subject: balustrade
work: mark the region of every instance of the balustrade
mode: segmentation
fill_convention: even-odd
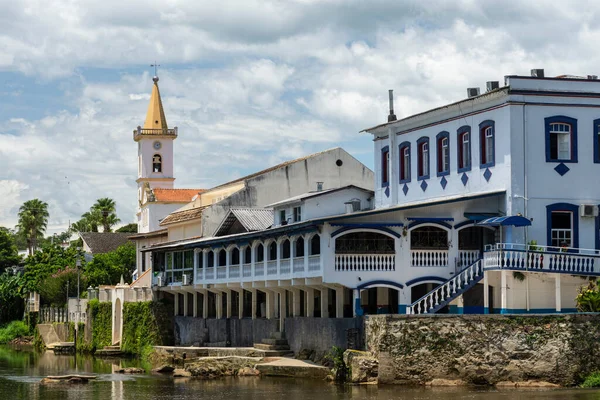
[[[311,271],[319,271],[320,269],[320,255],[311,255],[310,257],[309,255],[308,270]]]
[[[213,279],[215,278],[214,274],[215,270],[215,267],[209,267],[205,269],[205,278],[206,280]]]
[[[264,276],[264,262],[260,261],[262,262],[257,262],[255,265],[255,276]]]
[[[242,269],[242,273],[244,278],[247,278],[252,276],[252,265],[249,263],[245,263],[247,264],[243,264]]]
[[[229,278],[239,278],[240,276],[240,266],[238,265],[233,265],[229,267]]]
[[[291,270],[290,272],[291,267],[290,264],[290,259],[283,259],[281,260],[280,261],[280,274],[290,274]]]
[[[272,260],[267,262],[267,274],[268,276],[277,275],[277,262],[276,260]]]
[[[395,254],[335,254],[335,267],[336,271],[395,271]]]
[[[226,279],[227,275],[227,267],[221,266],[223,267],[217,267],[217,274],[216,279]]]
[[[296,273],[304,272],[304,257],[297,257],[293,259],[293,272]]]
[[[458,259],[458,266],[460,267],[464,267],[472,264],[480,258],[481,258],[481,252],[478,250],[459,250]]]
[[[411,265],[414,267],[448,267],[448,250],[411,250]]]

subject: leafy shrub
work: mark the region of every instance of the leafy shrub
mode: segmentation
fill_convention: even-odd
[[[347,373],[347,366],[345,365],[343,357],[344,353],[344,349],[336,346],[333,346],[329,353],[325,355],[325,358],[333,362],[333,366],[332,370],[334,374],[335,381],[344,381],[346,377]]]
[[[587,287],[583,285],[579,290],[579,292],[576,298],[577,310],[581,312],[600,312],[600,289],[595,281],[590,281]],[[598,376],[600,377],[600,373]]]
[[[600,372],[597,371],[589,375],[585,380],[581,386],[581,387],[586,388],[593,388],[600,387]]]
[[[25,322],[21,321],[12,321],[7,325],[0,329],[0,344],[4,344],[9,342],[18,337],[28,336],[30,332],[28,326]]]

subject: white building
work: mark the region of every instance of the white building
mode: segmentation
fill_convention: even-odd
[[[462,101],[399,120],[390,112],[389,122],[366,130],[374,137],[375,164],[374,197],[349,183],[314,193],[288,195],[287,199],[251,205],[255,207],[273,206],[273,227],[255,231],[224,232],[226,235],[169,242],[144,249],[152,252],[158,289],[174,295],[176,314],[209,317],[347,316],[387,312],[549,312],[574,310],[577,288],[585,282],[580,278],[600,275],[600,221],[598,215],[600,188],[592,184],[600,164],[600,80],[573,77],[543,78],[543,70],[533,70],[535,77],[507,76],[503,87],[489,81],[486,94],[475,94]],[[228,217],[225,212],[219,214],[220,221]]]

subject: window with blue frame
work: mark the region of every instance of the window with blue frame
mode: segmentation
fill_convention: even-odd
[[[399,145],[399,173],[400,179],[399,183],[406,183],[411,181],[410,160],[410,142],[404,142]]]
[[[457,130],[457,135],[458,163],[458,172],[465,172],[471,170],[471,128],[468,126],[463,126]]]
[[[444,131],[439,133],[436,137],[437,147],[437,177],[448,175],[450,171],[450,157],[449,136],[449,132]]]
[[[479,125],[480,133],[480,168],[491,167],[495,165],[495,122],[490,120],[486,120]]]
[[[381,183],[383,187],[388,186],[389,186],[389,146],[386,146],[382,148],[381,153]]]
[[[417,179],[421,180],[430,179],[429,163],[430,159],[429,152],[429,137],[421,137],[417,142]]]
[[[577,120],[566,116],[555,116],[546,118],[545,119],[546,156],[546,162],[577,162]]]
[[[562,248],[575,248],[579,247],[579,223],[578,216],[579,206],[567,203],[556,203],[547,206],[547,245],[557,249]]]
[[[600,163],[600,119],[596,119],[594,122],[593,137],[593,145],[594,159],[594,163]]]

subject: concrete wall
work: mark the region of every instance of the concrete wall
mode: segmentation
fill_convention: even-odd
[[[302,350],[306,349],[313,350],[317,352],[329,352],[333,346],[347,349],[348,329],[358,329],[360,342],[363,343],[363,318],[287,318],[285,322],[286,337],[292,351],[297,354]]]
[[[592,372],[600,369],[600,315],[595,314],[543,315],[514,316],[488,315],[450,316],[438,315],[417,317],[401,316],[368,316],[364,322],[368,349],[379,359],[379,383],[423,384],[435,379],[457,379],[474,384],[494,384],[505,381],[516,382],[531,380],[546,381],[563,385],[575,385]]]

